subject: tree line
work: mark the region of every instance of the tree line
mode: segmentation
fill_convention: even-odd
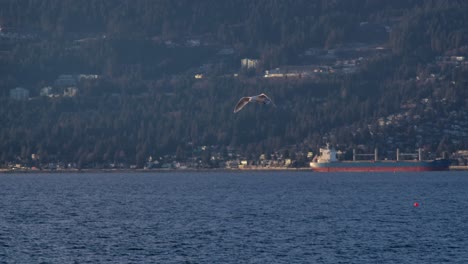
[[[0,105],[0,161],[29,160],[32,154],[38,154],[44,162],[61,160],[87,166],[109,162],[124,162],[142,165],[148,156],[160,156],[177,153],[180,159],[193,155],[195,146],[210,145],[235,148],[241,154],[255,156],[287,147],[315,150],[333,135],[336,143],[382,145],[390,131],[375,134],[367,128],[377,119],[401,111],[401,104],[408,101],[418,102],[425,97],[435,100],[446,99],[448,103],[435,105],[431,111],[416,109],[414,114],[436,119],[466,109],[466,68],[439,68],[433,65],[435,56],[451,54],[467,55],[467,1],[325,1],[236,0],[232,1],[162,1],[126,0],[104,1],[13,0],[0,2],[0,22],[5,32],[34,32],[37,38],[21,40],[1,38]],[[260,71],[301,62],[299,55],[307,48],[333,49],[354,42],[379,43],[390,49],[391,53],[370,58],[361,65],[357,73],[344,76],[328,75],[312,79],[285,79],[270,81],[249,74],[232,77],[243,57],[260,58]],[[79,82],[79,96],[71,98],[37,98],[26,101],[13,101],[8,98],[10,88],[21,86],[29,87],[33,97],[38,96],[40,88],[51,84],[62,73],[95,73],[101,76],[99,80]],[[263,91],[273,98],[278,108],[251,104],[235,116],[231,110],[241,96],[257,94]],[[201,80],[193,79],[192,70],[203,64],[215,62],[215,74]],[[448,80],[422,85],[413,80],[419,74],[442,73]],[[165,41],[181,43],[190,38],[199,38],[210,45],[170,47]],[[222,47],[232,47],[237,53],[220,59],[215,53]],[[467,148],[467,142],[462,140],[450,148]],[[438,141],[428,143],[435,150],[440,145]],[[365,28],[366,23],[377,26]]]

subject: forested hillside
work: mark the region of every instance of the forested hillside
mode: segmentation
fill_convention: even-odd
[[[97,0],[83,1],[61,0],[3,0],[0,6],[0,166],[19,162],[39,165],[54,162],[74,163],[78,167],[103,167],[116,163],[143,167],[149,158],[173,159],[181,162],[197,158],[207,166],[218,166],[216,161],[243,158],[254,161],[262,154],[296,158],[296,154],[316,151],[328,141],[344,150],[357,147],[366,152],[378,146],[383,156],[398,147],[406,152],[421,148],[435,156],[468,148],[468,2],[460,0],[372,0],[323,1],[313,0],[209,0],[201,1]],[[267,93],[278,106],[249,104],[236,115],[232,110],[241,96]],[[255,67],[240,67],[243,58],[255,60]],[[30,94],[16,97],[13,90],[19,86]],[[267,78],[267,73],[278,74]]]

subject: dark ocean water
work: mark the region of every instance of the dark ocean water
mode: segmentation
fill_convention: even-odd
[[[170,173],[89,174],[0,174],[0,263],[468,263],[468,172],[392,173],[352,173],[320,174],[308,172],[208,172]]]

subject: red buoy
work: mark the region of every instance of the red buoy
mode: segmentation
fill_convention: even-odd
[[[413,205],[414,207],[418,207],[419,205],[419,203],[418,202],[414,202]]]

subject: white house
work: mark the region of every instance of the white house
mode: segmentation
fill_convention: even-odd
[[[40,92],[40,96],[51,96],[52,94],[52,87],[48,86],[43,88],[42,88]]]
[[[29,90],[21,87],[17,87],[15,88],[10,90],[10,98],[16,100],[25,100],[29,98]]]
[[[84,80],[95,80],[99,78],[99,75],[93,74],[80,74],[79,73],[78,78],[79,81]]]
[[[73,97],[77,95],[78,89],[75,87],[68,87],[64,89],[64,96],[67,97]]]
[[[252,69],[256,68],[258,66],[259,60],[255,59],[251,59],[245,58],[241,60],[241,68]]]

